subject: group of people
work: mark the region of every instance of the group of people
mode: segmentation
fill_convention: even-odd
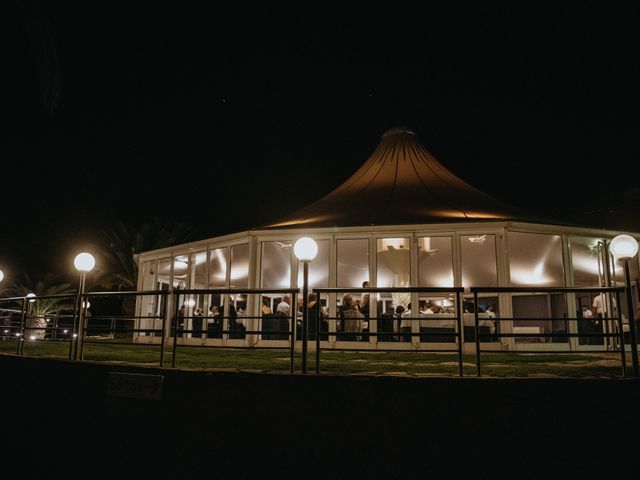
[[[291,298],[289,294],[285,294],[277,305],[274,313],[270,306],[270,302],[268,297],[263,297],[262,308],[262,338],[274,340],[287,340],[289,335],[291,312]],[[316,293],[310,293],[307,298],[308,323],[307,338],[310,340],[316,340],[316,333],[319,328],[321,340],[327,340],[328,324],[326,317],[326,312],[323,308],[318,309],[318,299]],[[304,306],[302,297],[298,297],[296,304],[296,338],[301,339],[303,334],[302,330],[303,310]]]
[[[383,312],[383,303],[380,299],[377,304],[377,339],[381,342],[389,341],[412,342],[412,322],[420,318],[420,341],[453,341],[449,337],[442,339],[429,336],[442,334],[451,336],[452,327],[444,320],[432,324],[421,316],[432,314],[448,317],[452,312],[430,301],[420,300],[418,313],[413,314],[411,302],[406,306],[398,305],[393,309]],[[229,303],[228,330],[224,331],[224,306],[211,305],[207,317],[201,308],[195,308],[191,317],[185,317],[186,305],[182,304],[177,315],[178,334],[190,333],[192,338],[222,338],[223,332],[228,333],[230,339],[246,339],[246,327],[238,318],[238,313],[231,299]],[[366,293],[356,300],[349,292],[342,296],[337,310],[336,327],[336,339],[344,341],[359,341],[368,342],[370,338],[370,295]],[[261,306],[262,332],[261,337],[265,340],[288,340],[290,335],[291,305],[291,296],[285,293],[273,309],[270,297],[263,297]],[[318,295],[312,292],[307,297],[308,321],[307,340],[316,340],[319,331],[320,340],[328,340],[329,326],[329,318],[325,308],[318,308]],[[303,298],[298,296],[295,309],[296,331],[296,338],[301,340],[303,333]],[[491,305],[482,315],[488,318],[496,318]],[[362,285],[364,289],[369,288],[369,282],[364,281]],[[190,318],[190,327],[184,322]],[[444,322],[448,325],[439,325]]]
[[[186,306],[183,302],[177,314],[177,322],[178,334],[191,333],[191,338],[202,338],[206,330],[206,338],[222,338],[224,323],[224,307],[215,305],[209,306],[209,315],[205,317],[203,311],[200,307],[195,308],[191,317],[185,317]],[[246,327],[238,319],[238,314],[234,305],[230,300],[229,305],[228,326],[229,338],[241,339],[245,338]],[[191,322],[191,328],[187,328],[185,321],[190,318]],[[175,328],[172,327],[172,333]]]

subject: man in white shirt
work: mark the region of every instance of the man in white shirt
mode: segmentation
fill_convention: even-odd
[[[594,298],[592,308],[593,306],[593,313],[596,317],[600,318],[604,317],[607,311],[607,305],[606,298],[604,293],[601,293]]]
[[[289,295],[285,294],[282,299],[282,300],[278,305],[276,311],[281,313],[285,315],[285,316],[289,316],[290,312],[290,305],[291,299]]]
[[[592,305],[593,309],[591,317],[584,317],[587,318],[591,318],[593,323],[587,322],[592,326],[591,333],[602,333],[602,328],[599,319],[605,317],[607,313],[607,300],[604,293],[599,293],[594,299]],[[600,345],[604,343],[603,337],[591,336],[588,342],[590,344]]]

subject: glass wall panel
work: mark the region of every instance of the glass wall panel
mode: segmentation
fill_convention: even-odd
[[[247,288],[249,284],[249,244],[240,244],[231,246],[230,278],[230,288]]]
[[[386,238],[384,239],[377,239],[377,287],[410,286],[410,259],[409,238]]]
[[[564,287],[562,249],[561,236],[555,235],[509,232],[508,239],[511,285],[516,286],[547,287]]]
[[[290,241],[271,241],[267,242],[262,242],[261,270],[261,288],[290,288],[291,280],[291,262],[292,250]]]
[[[179,255],[174,257],[173,274],[173,287],[179,289],[185,289],[189,288],[189,259],[187,255]]]
[[[392,238],[376,239],[377,281],[377,287],[410,287],[410,239],[405,237]],[[378,317],[377,321],[378,341],[393,341],[397,338],[396,333],[398,327],[393,317],[394,308],[400,304],[406,309],[411,300],[410,294],[399,292],[390,293],[382,293],[378,295]]]
[[[261,288],[290,288],[291,281],[292,241],[270,241],[262,243],[261,268]],[[264,295],[262,299],[262,339],[269,340],[287,340],[290,325],[288,316],[291,312],[291,298],[278,293]]]
[[[159,290],[168,290],[171,282],[171,260],[168,258],[164,259],[160,259],[158,262],[157,288]]]
[[[519,343],[565,343],[569,340],[561,338],[550,338],[536,337],[535,334],[566,333],[568,329],[565,298],[565,294],[537,294],[533,295],[514,295],[512,299],[514,318],[522,318],[522,320],[513,320],[513,334],[521,333],[529,336],[515,337],[515,341]]]
[[[207,277],[206,279],[207,270],[206,257],[207,253],[203,251],[190,254],[191,277],[190,288],[195,289],[204,289],[207,285]]]
[[[194,289],[204,289],[207,285],[207,255],[206,251],[192,253],[190,256],[190,277],[189,288]],[[193,294],[189,296],[191,308],[190,310],[191,318],[190,326],[192,338],[202,338],[204,330],[204,317],[206,308],[205,301],[205,294]]]
[[[508,232],[508,241],[511,285],[525,287],[564,287],[564,276],[561,235],[554,235],[512,232]],[[526,294],[512,296],[513,317],[523,319],[513,321],[513,333],[520,333],[531,335],[538,333],[567,333],[567,323],[566,300],[564,294]],[[519,343],[564,342],[569,340],[559,338],[553,339],[531,336],[514,338]]]
[[[171,279],[171,269],[172,261],[170,258],[158,259],[158,263],[156,279],[156,289],[165,291],[169,290]],[[167,303],[167,296],[160,296],[156,310],[156,315],[160,315],[166,311]],[[161,336],[161,332],[157,334]],[[168,318],[172,318],[172,314],[171,316]]]
[[[602,277],[602,263],[599,256],[600,245],[602,244],[600,239],[592,238],[570,238],[570,248],[573,268],[574,284],[577,287],[593,287],[601,285],[604,280]]]
[[[195,305],[195,300],[192,296],[184,294],[180,294],[176,296],[178,307],[178,325],[179,337],[186,338],[191,338],[191,320]],[[190,260],[189,255],[177,255],[173,257],[173,275],[172,280],[174,290],[185,290],[190,288]]]
[[[426,287],[454,287],[452,247],[452,237],[422,237],[418,239],[419,286]]]
[[[573,278],[575,287],[597,287],[606,283],[603,274],[604,270],[603,259],[604,244],[602,240],[597,238],[570,238],[570,247],[573,269]],[[572,317],[576,319],[578,333],[589,334],[577,338],[579,345],[604,345],[604,337],[596,337],[589,335],[596,333],[603,333],[604,323],[599,321],[593,310],[594,298],[598,295],[596,291],[588,293],[579,293],[575,295],[576,311]]]
[[[337,286],[348,288],[361,288],[364,281],[369,281],[369,243],[368,239],[344,239],[342,240],[337,240]]]
[[[210,249],[209,287],[214,288],[224,288],[226,285],[226,278],[228,262],[228,248]]]
[[[318,251],[317,255],[313,261],[309,262],[309,274],[308,278],[309,284],[309,289],[325,287],[329,287],[329,251],[330,245],[328,240],[318,240],[317,243],[318,247]],[[303,268],[301,263],[298,268],[298,287],[302,288],[303,284]]]
[[[226,284],[227,269],[229,265],[229,248],[216,248],[210,250],[209,269],[209,288],[224,288]],[[218,294],[211,294],[208,299],[207,326],[207,338],[222,338],[221,330],[223,329],[223,322],[222,318],[224,310],[222,295]]]
[[[462,287],[498,287],[496,251],[496,239],[494,234],[484,234],[483,235],[461,236],[462,278]]]

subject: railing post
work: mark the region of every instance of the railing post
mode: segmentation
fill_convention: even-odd
[[[24,297],[22,302],[20,331],[18,337],[17,345],[16,354],[23,354],[23,346],[24,342],[25,326],[27,319],[27,311],[28,301]]]
[[[474,323],[475,335],[476,353],[477,375],[479,377],[481,377],[481,360],[480,351],[479,328],[478,305],[478,295],[477,291],[473,291],[474,311]]]
[[[635,325],[634,310],[629,267],[629,259],[623,260],[624,266],[626,291],[627,307],[628,311],[627,314],[629,326],[631,349],[631,356],[633,375],[636,378],[640,377],[640,368],[638,362],[637,341]]]
[[[459,291],[456,291],[456,300],[457,318],[456,318],[458,330],[458,345],[459,367],[459,376],[462,377],[463,375],[463,347],[462,343],[463,339],[463,334],[462,336],[463,328],[461,318],[462,318],[461,299]]]
[[[626,377],[627,373],[626,362],[625,346],[624,339],[624,332],[620,307],[620,292],[615,292],[616,298],[616,305],[618,305],[617,319],[618,323],[619,337],[619,343],[621,355],[622,376]]]
[[[174,312],[172,321],[173,327],[173,334],[172,357],[172,368],[175,368],[176,364],[177,341],[178,335],[178,298],[173,298],[174,308]],[[176,292],[174,290],[173,295],[174,297],[176,296]]]
[[[320,374],[320,338],[321,312],[322,312],[321,305],[321,293],[317,293],[316,306],[315,305],[316,311],[316,370],[316,374]]]
[[[89,302],[89,295],[82,294],[81,311],[81,320],[80,324],[78,337],[79,341],[79,360],[83,362],[84,356],[85,335],[88,329],[87,322],[87,310]]]
[[[162,367],[164,366],[164,357],[166,334],[166,326],[167,314],[169,310],[168,305],[167,297],[165,292],[164,294],[165,298],[165,302],[159,302],[163,305],[162,318],[162,331],[161,340],[160,355],[160,359],[159,366]],[[154,320],[154,328],[155,326],[155,318]]]
[[[297,292],[294,292],[291,298],[290,313],[290,364],[290,373],[293,373],[294,369],[295,341],[296,342],[295,334],[296,330],[297,314]]]

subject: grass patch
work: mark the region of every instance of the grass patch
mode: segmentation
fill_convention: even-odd
[[[548,376],[571,377],[621,377],[620,353],[599,352],[558,354],[538,353],[483,353],[481,358],[482,364],[482,375],[488,377],[533,377]],[[320,369],[322,373],[347,374],[429,376],[458,376],[458,356],[452,353],[418,352],[375,352],[323,351],[320,356]],[[186,369],[223,369],[289,372],[289,349],[270,349],[194,347],[178,346],[175,366]],[[110,340],[101,340],[97,343],[85,343],[84,360],[116,362],[140,365],[159,366],[160,347],[156,345],[144,345],[131,343],[117,344]],[[44,340],[46,341],[26,341],[24,348],[24,355],[59,358],[68,358],[69,342]],[[463,370],[465,376],[476,376],[475,355],[463,355]],[[17,339],[0,340],[0,352],[16,354]],[[165,350],[164,367],[170,367],[172,363],[172,349],[169,345]],[[308,355],[308,371],[315,372],[315,353]],[[301,355],[297,352],[294,358],[295,371],[300,371]]]

